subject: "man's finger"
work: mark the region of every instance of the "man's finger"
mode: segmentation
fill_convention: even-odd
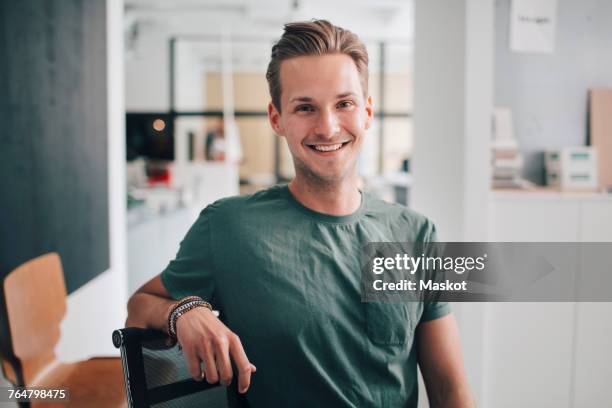
[[[249,388],[251,380],[251,374],[256,370],[255,366],[250,363],[247,357],[240,340],[239,340],[238,336],[233,336],[229,344],[231,356],[236,365],[238,372],[238,391],[241,393],[245,393]]]
[[[188,367],[191,375],[196,381],[200,381],[202,378],[201,365],[201,361],[196,352],[190,350],[184,349],[183,352],[187,361]]]
[[[203,373],[208,383],[213,384],[217,383],[219,381],[219,377],[217,368],[212,347],[210,343],[205,344],[200,347],[199,352],[200,357],[204,363],[204,368]]]
[[[215,360],[220,378],[221,383],[226,386],[230,384],[233,376],[233,374],[229,356],[229,342],[227,337],[223,336],[224,337],[219,337],[213,340]]]

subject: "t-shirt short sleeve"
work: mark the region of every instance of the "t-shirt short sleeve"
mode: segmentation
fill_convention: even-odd
[[[182,241],[175,257],[168,265],[161,274],[161,280],[165,288],[174,299],[195,295],[209,301],[212,299],[214,291],[214,278],[213,251],[211,239],[211,221],[214,211],[211,205],[203,210]]]
[[[443,302],[434,300],[425,302],[423,312],[419,322],[421,323],[437,319],[445,316],[451,313],[451,308],[448,302]],[[435,225],[428,220],[426,228],[426,232],[424,240],[426,243],[437,242],[437,238]],[[432,247],[435,252],[440,248],[436,246]]]
[[[428,303],[425,305],[423,313],[420,319],[421,323],[437,319],[445,316],[450,314],[451,310],[450,305],[446,302],[435,302],[431,303]]]

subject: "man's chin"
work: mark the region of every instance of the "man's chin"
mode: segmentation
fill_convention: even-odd
[[[302,171],[299,171],[310,183],[323,185],[327,186],[340,184],[344,182],[348,181],[352,179],[352,173],[349,169],[345,169],[330,171],[322,171],[314,169],[302,169]]]

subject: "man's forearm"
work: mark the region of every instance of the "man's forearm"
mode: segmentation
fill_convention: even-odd
[[[130,299],[128,303],[128,316],[126,322],[126,327],[131,327],[152,328],[165,331],[166,329],[168,314],[173,303],[173,300],[155,295],[140,292],[136,292]]]

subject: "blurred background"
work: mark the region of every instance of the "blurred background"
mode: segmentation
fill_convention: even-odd
[[[370,90],[376,114],[358,164],[363,188],[386,200],[413,208],[435,221],[441,241],[612,241],[612,6],[608,0],[364,0],[343,1],[303,0],[58,0],[43,2],[29,0],[1,2],[0,130],[2,194],[0,200],[0,271],[3,276],[25,261],[51,250],[61,254],[68,293],[68,307],[57,352],[64,361],[115,353],[110,332],[124,324],[128,296],[163,269],[176,252],[178,244],[203,207],[221,197],[252,192],[292,178],[293,166],[284,139],[275,136],[267,122],[268,93],[265,72],[272,48],[286,22],[322,18],[357,33],[367,46],[370,58]],[[454,305],[462,337],[467,370],[479,407],[612,407],[612,342],[611,303],[479,303]]]

